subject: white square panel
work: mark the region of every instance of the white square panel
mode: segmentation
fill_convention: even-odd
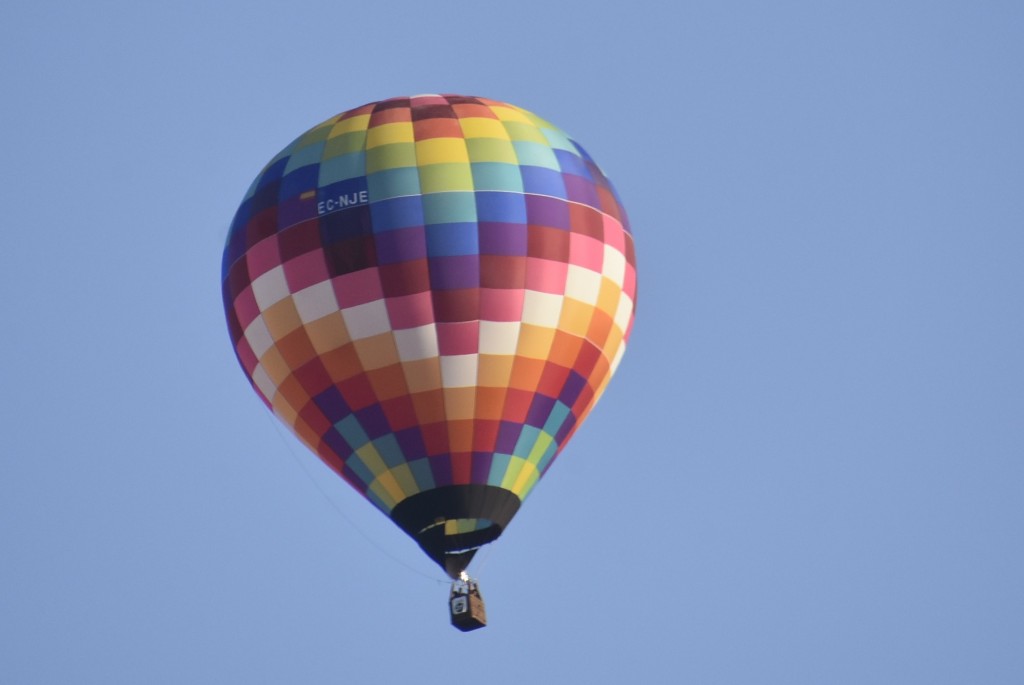
[[[603,275],[620,284],[624,282],[626,260],[622,252],[609,245],[605,245],[604,250]]]
[[[507,355],[515,355],[520,328],[520,322],[507,322],[481,321],[479,331],[479,352],[484,354]]]
[[[314,321],[334,312],[338,311],[338,304],[331,281],[327,280],[304,289],[293,295],[293,301],[301,321],[305,324]]]
[[[262,365],[257,365],[252,374],[252,379],[254,384],[265,397],[268,401],[272,401],[277,391],[277,387]]]
[[[256,358],[260,359],[269,348],[273,346],[275,342],[266,325],[261,315],[254,319],[245,330],[244,335],[252,350]]]
[[[442,386],[447,388],[464,387],[475,387],[477,384],[478,354],[468,354],[466,355],[459,355],[441,356]]]
[[[633,309],[634,304],[631,298],[623,292],[620,296],[617,309],[613,320],[615,324],[622,332],[626,331]]]
[[[596,272],[581,266],[569,264],[565,295],[582,302],[593,305],[597,303],[601,286],[602,275]]]
[[[404,362],[437,357],[439,354],[436,325],[432,323],[414,328],[393,330],[393,334],[400,359]]]
[[[265,310],[290,294],[284,272],[283,266],[278,265],[255,279],[252,283],[253,292],[260,309]]]
[[[354,341],[380,334],[390,330],[390,321],[384,300],[377,300],[342,310],[343,317],[350,336]]]
[[[563,296],[559,295],[530,290],[526,290],[524,294],[524,300],[522,322],[550,328],[557,328],[561,312]]]

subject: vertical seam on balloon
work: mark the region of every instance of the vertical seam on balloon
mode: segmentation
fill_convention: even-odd
[[[474,202],[475,227],[477,244],[475,259],[477,263],[477,276],[475,285],[477,296],[477,302],[475,316],[476,322],[475,363],[472,405],[469,428],[469,451],[472,461],[479,419],[477,413],[480,385],[480,325],[482,318],[482,304],[480,300],[482,277],[482,265],[479,227],[480,223],[479,210],[477,206],[477,191],[475,182],[472,176],[472,165],[468,146],[465,136],[460,127],[460,135],[458,139],[465,154],[466,171],[468,172],[471,186],[470,194]],[[468,482],[473,483],[473,465],[471,460]],[[460,121],[457,115],[455,121]]]
[[[381,293],[384,315],[387,319],[388,331],[398,359],[397,363],[401,369],[402,362],[398,352],[397,340],[395,336],[394,329],[387,306],[388,297],[385,293],[383,280],[380,267],[381,267],[379,252],[377,248],[377,236],[373,222],[372,210],[369,215],[370,228],[370,237],[374,246],[376,279]],[[368,178],[368,162],[367,145],[372,115],[371,111],[371,116],[367,118],[366,133],[363,144],[363,178]],[[384,409],[383,402],[375,388],[374,397],[376,403],[387,422],[390,435],[395,436],[396,431]],[[408,382],[403,369],[402,378],[406,393],[408,394]],[[406,492],[399,482],[399,487],[407,498],[416,492]],[[390,473],[395,467],[389,465],[385,462],[387,468],[384,473]],[[411,479],[418,488],[419,485],[410,474]],[[403,500],[399,500],[394,503],[396,505]],[[372,111],[376,112],[376,105]],[[370,383],[372,389],[374,384]]]
[[[567,280],[561,286],[561,292],[558,297],[558,313],[555,324],[552,328],[554,335],[551,343],[548,347],[546,356],[550,356],[550,352],[554,344],[554,339],[561,330],[560,322],[564,308],[566,295],[565,292]],[[526,266],[524,280],[524,315],[525,313],[525,292],[527,289],[526,285],[529,281],[531,273],[531,264],[529,256],[529,251],[527,248],[527,253]],[[557,198],[559,202],[565,203],[567,205],[572,202],[568,197],[568,191],[563,184],[564,198]],[[534,401],[538,395],[540,380],[539,378],[537,383],[532,390]],[[521,323],[519,335],[519,340],[517,340],[517,357],[518,353],[519,343],[522,341],[523,333],[522,323]],[[539,132],[542,130],[531,118],[529,125]],[[522,436],[526,425],[529,425],[524,421],[518,435]],[[527,216],[527,241],[529,241],[529,219]],[[524,460],[524,462],[528,461],[528,456],[515,455]],[[521,493],[515,493],[524,499],[528,491]],[[524,200],[527,195],[534,195],[534,193],[527,193],[524,185]],[[566,263],[566,280],[568,277],[568,263]],[[508,129],[503,120],[502,124],[508,132]],[[542,370],[540,378],[543,378],[544,370]],[[538,479],[541,472],[537,469]],[[517,475],[516,479],[517,481],[521,478]],[[535,468],[537,465],[530,465]],[[531,400],[531,409],[532,405],[533,400]],[[515,108],[522,111],[521,108]],[[525,480],[523,486],[525,489]],[[516,153],[518,162],[518,154]],[[528,120],[531,117],[527,116]],[[515,153],[514,145],[513,149]]]
[[[505,387],[498,419],[499,424],[498,433],[492,454],[496,453],[504,419],[509,402],[511,377],[516,362],[519,343],[522,334],[523,314],[525,307],[526,275],[526,266],[528,262],[528,248],[527,253],[523,255],[523,275],[519,288],[524,296],[518,312],[517,323],[519,324],[516,335],[516,344],[511,356],[512,360],[509,370],[509,378]],[[502,120],[494,111],[491,100],[484,103],[499,122],[505,131],[509,141],[509,146],[516,161],[516,170],[519,175],[523,191],[519,193],[524,209],[524,222],[523,226],[524,238],[528,241],[528,220],[525,216],[526,195],[521,163],[510,133]],[[512,463],[511,458],[507,464],[504,472],[494,485],[500,487]],[[521,425],[516,436],[516,441],[523,430]],[[488,474],[488,482],[490,485],[490,474]]]
[[[383,285],[380,279],[379,260],[375,259],[375,263],[372,268],[376,271],[376,280],[381,289],[382,297],[381,303],[384,311],[384,316],[388,318],[388,330],[391,330],[390,316],[386,307],[386,298],[383,297]],[[378,482],[384,474],[390,472],[391,468],[385,461],[384,464],[385,468],[379,473],[371,474],[373,476],[366,484],[364,495],[369,498],[368,494],[374,482]],[[373,402],[383,411],[381,404],[381,400],[377,392],[369,378],[370,370],[363,369],[362,373],[366,378],[366,382],[369,386],[373,394]],[[355,451],[365,446],[353,447],[350,446],[352,450],[348,456],[342,460],[343,465],[348,466],[350,460],[356,458],[363,458]],[[369,224],[370,233],[368,237],[373,241],[376,253],[376,238],[373,231],[372,214],[369,218],[370,226]],[[366,143],[364,139],[363,147],[364,151],[363,162],[363,177],[366,177],[367,164],[365,151],[366,149]],[[374,443],[377,438],[372,438],[368,436],[368,444],[376,451],[378,446]],[[353,411],[352,415],[356,422],[361,424]],[[369,131],[369,118],[367,121],[367,134]],[[321,165],[325,158],[321,156]],[[358,357],[358,346],[355,351]],[[388,427],[391,428],[389,421]]]
[[[440,344],[437,325],[438,321],[436,304],[434,300],[434,293],[432,285],[428,291],[430,295],[431,318],[434,324],[434,330],[435,344],[438,350],[437,360],[440,383],[439,389],[441,394],[441,409],[444,417],[443,424],[446,428],[445,433],[445,447],[448,453],[449,469],[451,469],[451,449],[450,440],[447,430],[448,419],[446,404],[444,400],[444,384],[443,371],[441,363]],[[423,211],[423,230],[424,252],[427,265],[427,277],[430,278],[430,264],[428,232],[428,225],[424,203],[423,182],[415,133],[415,124],[412,120],[412,98],[409,98],[409,111],[410,125],[413,130],[413,149],[420,204]],[[433,459],[444,455],[431,455],[425,434],[420,434],[426,448],[428,463]],[[435,477],[435,486],[439,485]]]

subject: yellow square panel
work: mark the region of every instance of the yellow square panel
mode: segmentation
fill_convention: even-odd
[[[463,163],[444,163],[418,167],[421,193],[429,193],[463,191],[474,191],[474,186],[471,165]]]
[[[275,347],[270,347],[260,359],[260,364],[276,386],[280,386],[291,373],[291,368],[283,358],[280,353]]]
[[[302,323],[297,310],[291,297],[286,297],[264,310],[263,315],[264,321],[273,339],[278,342],[289,333],[300,327]]]
[[[329,315],[306,324],[305,331],[317,353],[322,354],[339,348],[351,342],[350,337],[345,326],[344,319],[340,312],[334,312]]]
[[[502,388],[507,388],[515,357],[511,355],[500,355],[480,354],[478,364],[478,385],[483,387]]]
[[[410,393],[415,393],[438,389],[441,387],[441,373],[440,360],[437,356],[427,359],[401,362]]]
[[[602,282],[597,303],[597,307],[603,311],[611,317],[615,317],[619,304],[619,299],[622,291],[621,286],[606,277],[602,277]]]
[[[469,160],[465,142],[462,138],[453,138],[441,137],[422,140],[416,142],[416,149],[417,161],[419,165],[450,163],[463,163],[468,164]]]
[[[343,120],[334,125],[328,137],[333,138],[349,133],[366,130],[369,124],[370,115],[368,114],[351,117]]]
[[[364,370],[378,369],[400,363],[399,357],[392,333],[389,331],[355,341],[355,347]]]
[[[501,121],[494,119],[479,117],[467,117],[459,120],[464,135],[466,139],[480,138],[495,138],[509,140],[508,134]]]
[[[380,125],[370,128],[367,133],[367,148],[371,148],[383,145],[387,145],[397,143],[411,143],[415,141],[414,130],[412,122],[395,122]]]
[[[521,326],[516,355],[532,359],[546,360],[548,358],[555,335],[556,329],[523,323]]]
[[[522,111],[517,108],[496,105],[491,106],[492,112],[501,120],[507,122],[516,122],[533,125],[531,119]]]
[[[510,140],[506,136],[504,139],[492,138],[473,138],[466,141],[469,158],[472,162],[495,162],[511,164],[518,164],[518,158]],[[500,127],[500,122],[496,122]]]
[[[593,309],[592,305],[586,304],[570,298],[564,300],[559,323],[558,329],[577,336],[585,338],[589,327]]]

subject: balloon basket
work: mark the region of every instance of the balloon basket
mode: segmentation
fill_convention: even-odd
[[[451,624],[460,631],[467,632],[486,626],[486,613],[483,599],[480,593],[478,583],[463,573],[459,579],[454,581],[451,588],[449,600],[449,605]]]

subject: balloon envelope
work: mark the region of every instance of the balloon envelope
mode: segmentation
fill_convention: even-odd
[[[552,124],[519,107],[478,97],[426,95],[385,100],[344,112],[307,131],[273,158],[253,182],[233,220],[223,257],[223,297],[231,337],[239,361],[261,399],[319,457],[403,529],[453,577],[465,568],[476,548],[497,538],[599,397],[622,356],[632,326],[636,295],[635,255],[627,218],[611,185],[583,148]]]

